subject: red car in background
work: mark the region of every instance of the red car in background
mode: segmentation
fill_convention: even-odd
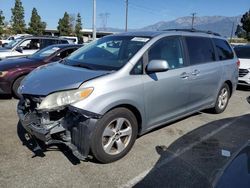
[[[38,67],[42,65],[61,60],[62,59],[66,57],[74,51],[81,47],[83,45],[67,44],[55,44],[57,45],[52,45],[45,48],[41,50],[30,56],[25,57],[16,59],[8,59],[0,61],[0,94],[10,95],[10,94],[14,96],[15,97],[19,98],[19,95],[17,91],[19,86],[21,82],[25,77],[28,74],[33,70]]]

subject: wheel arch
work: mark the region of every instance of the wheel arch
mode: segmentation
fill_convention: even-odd
[[[228,85],[230,92],[230,98],[232,96],[233,90],[233,85],[231,81],[229,80],[228,80],[223,83],[226,83]]]
[[[114,106],[105,112],[106,113],[116,108],[122,107],[127,109],[131,111],[135,116],[137,120],[138,126],[138,134],[137,132],[138,136],[141,132],[142,128],[142,115],[140,111],[139,112],[138,108],[133,105],[129,104],[124,104],[126,103],[122,104],[121,104]]]

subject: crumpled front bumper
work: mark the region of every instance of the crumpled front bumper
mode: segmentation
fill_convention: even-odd
[[[47,145],[62,143],[66,145],[71,149],[73,154],[80,160],[86,160],[89,154],[90,149],[90,145],[92,132],[98,119],[102,117],[98,114],[96,114],[70,106],[60,110],[53,112],[39,112],[35,110],[30,111],[29,107],[25,107],[25,101],[21,99],[18,105],[17,111],[21,124],[24,128],[33,138],[38,139],[42,141]],[[57,115],[57,113],[60,114],[57,118],[52,120],[53,116]]]

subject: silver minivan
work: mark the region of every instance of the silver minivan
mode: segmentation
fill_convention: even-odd
[[[132,147],[137,137],[157,127],[204,109],[210,109],[215,113],[220,113],[224,111],[232,94],[236,88],[238,76],[238,60],[228,42],[216,34],[194,31],[171,30],[173,31],[141,32],[131,32],[107,36],[84,46],[62,61],[40,67],[27,76],[19,88],[19,92],[22,96],[18,106],[18,112],[21,124],[31,136],[43,142],[48,145],[56,143],[64,143],[71,149],[73,154],[80,159],[85,160],[90,154],[103,163],[108,163],[119,159],[126,155]]]

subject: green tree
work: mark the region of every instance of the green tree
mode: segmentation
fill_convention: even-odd
[[[44,32],[46,27],[46,23],[41,21],[41,18],[38,13],[36,9],[37,8],[33,8],[31,17],[28,30],[29,33],[35,35],[42,35]]]
[[[238,25],[237,26],[235,34],[237,36],[240,38],[245,38],[246,37],[246,33],[243,29],[242,26]]]
[[[81,38],[82,36],[81,29],[82,31],[82,21],[80,13],[77,14],[77,15],[75,27],[75,33],[78,38]]]
[[[4,21],[5,17],[3,16],[3,12],[4,11],[0,10],[0,37],[4,32]]]
[[[244,14],[241,19],[242,28],[246,33],[245,39],[246,38],[248,40],[250,40],[250,10]]]
[[[70,22],[70,17],[68,13],[66,12],[65,11],[63,18],[59,19],[58,25],[57,30],[58,28],[59,33],[61,36],[66,35],[70,35],[72,32],[72,30]]]
[[[26,24],[25,26],[24,13],[24,8],[23,8],[21,0],[15,0],[15,4],[14,8],[11,9],[12,13],[11,21],[12,25],[12,29],[14,33],[21,33],[25,32],[25,28]]]

